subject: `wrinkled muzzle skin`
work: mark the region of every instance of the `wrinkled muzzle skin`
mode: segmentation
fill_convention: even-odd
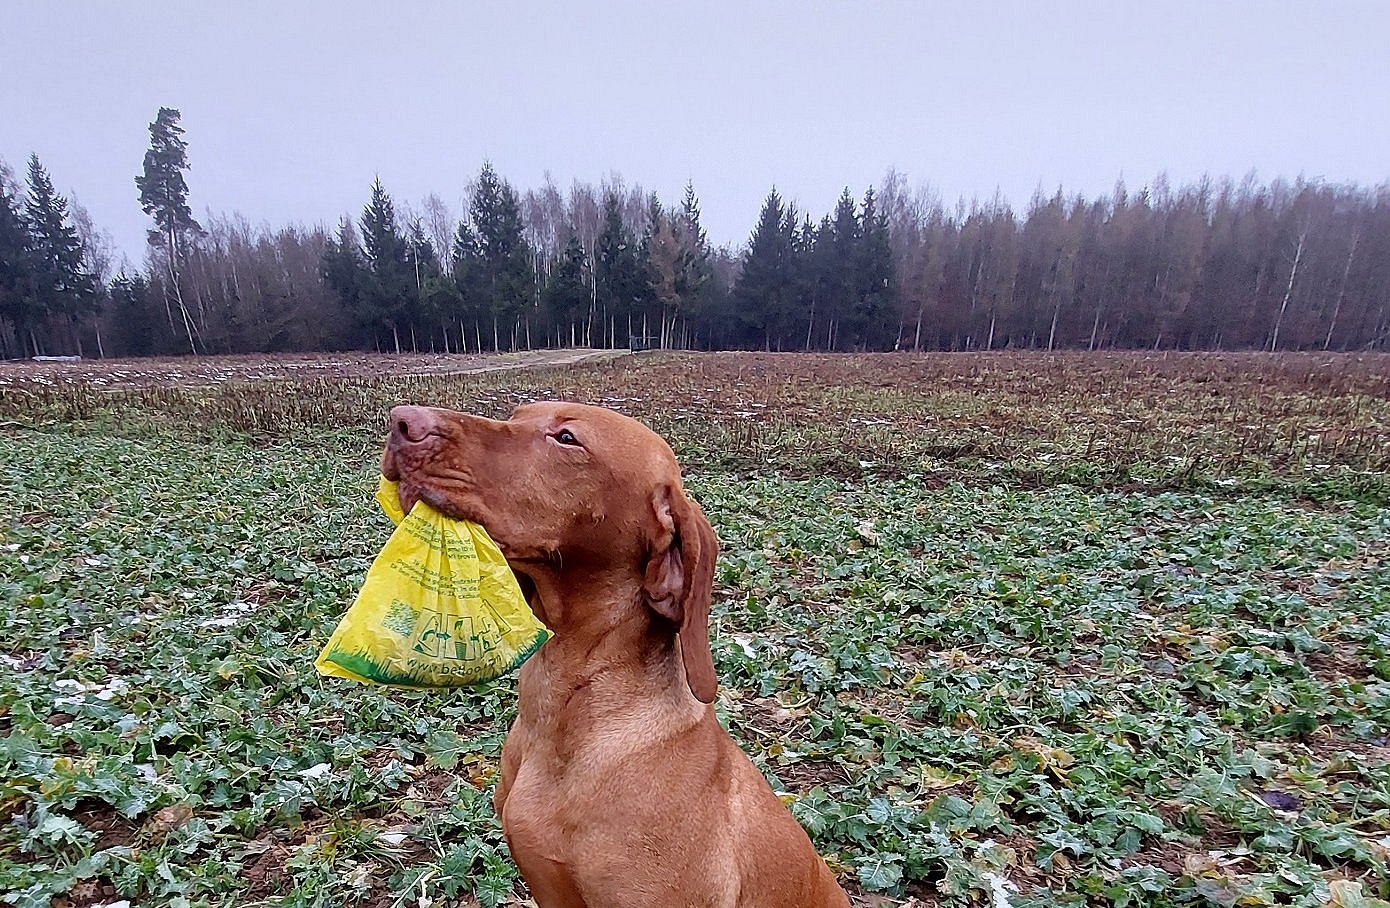
[[[679,483],[679,471],[671,449],[662,442],[659,456],[628,441],[634,435],[656,436],[634,420],[605,409],[572,404],[536,404],[520,407],[510,420],[500,421],[444,409],[399,406],[390,412],[391,429],[382,461],[382,474],[398,483],[402,507],[407,511],[420,498],[448,516],[480,523],[523,572],[527,563],[557,563],[562,557],[577,568],[586,559],[602,554],[606,559],[629,553],[613,550],[644,536],[631,526],[652,518],[649,502],[660,484]],[[648,494],[615,496],[604,493],[616,487],[631,491],[635,485],[649,485]]]
[[[407,406],[392,409],[381,472],[397,483],[402,507],[407,513],[417,500],[424,500],[443,514],[480,523],[497,544],[518,576],[538,618],[559,634],[565,625],[597,621],[601,616],[585,614],[586,601],[565,592],[616,586],[640,590],[653,612],[680,627],[692,689],[706,703],[713,697],[713,666],[708,654],[707,619],[717,542],[700,509],[685,495],[676,458],[664,440],[636,420],[603,408],[571,403],[537,403],[519,407],[509,420],[499,421],[443,409]],[[557,613],[556,603],[566,603],[564,614]]]
[[[484,526],[511,560],[524,562],[554,559],[567,539],[584,536],[583,524],[598,522],[583,501],[597,486],[592,457],[582,448],[557,441],[561,421],[537,412],[528,418],[498,421],[442,409],[399,406],[391,412],[391,428],[382,462],[382,473],[397,482],[402,506],[406,511],[421,498],[448,516],[471,520]]]

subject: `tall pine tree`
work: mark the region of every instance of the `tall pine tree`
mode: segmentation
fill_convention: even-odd
[[[707,236],[701,222],[699,203],[692,183],[687,182],[680,210],[673,215],[674,228],[680,253],[680,269],[676,284],[678,309],[674,316],[682,325],[677,344],[683,347],[690,345],[689,328],[692,321],[698,321],[709,313],[712,301],[710,292],[713,273],[712,255]]]
[[[545,293],[545,301],[550,318],[556,329],[556,341],[559,346],[574,346],[584,340],[580,329],[591,302],[591,292],[586,277],[589,265],[583,246],[577,235],[572,233],[557,265],[552,269]]]
[[[0,320],[7,323],[14,333],[14,348],[10,346],[10,333],[0,324],[0,354],[7,358],[18,355],[31,340],[32,328],[38,316],[31,288],[31,273],[27,233],[17,193],[8,180],[9,172],[7,168],[0,170]]]
[[[529,337],[529,322],[526,318],[536,301],[536,283],[531,251],[525,238],[518,197],[514,189],[496,173],[489,163],[484,163],[473,196],[470,212],[477,241],[481,271],[478,285],[484,295],[485,306],[492,316],[494,349],[500,349],[499,322],[509,326],[510,348],[514,349],[523,329]]]
[[[198,352],[195,322],[185,302],[182,287],[183,270],[192,242],[202,232],[187,203],[188,188],[183,174],[188,168],[186,143],[179,110],[161,107],[154,122],[149,125],[151,144],[145,155],[142,174],[135,178],[143,211],[153,217],[156,226],[147,233],[150,246],[163,250],[165,305],[170,328],[174,330],[174,318],[168,294],[172,293],[191,352]]]
[[[320,263],[320,274],[325,283],[335,293],[341,309],[362,328],[362,294],[366,271],[366,267],[352,222],[346,218],[342,218],[337,234],[328,238]],[[364,342],[360,336],[356,341]]]
[[[672,335],[676,318],[680,310],[684,272],[684,256],[676,220],[664,211],[654,192],[649,200],[647,229],[639,249],[639,265],[647,275],[647,286],[640,310],[643,335],[650,335],[653,324],[659,324],[658,344],[664,349],[673,345]]]
[[[806,350],[810,350],[815,326],[819,277],[818,261],[816,255],[817,228],[808,213],[793,237],[794,291],[798,310],[805,321],[804,341],[798,327],[798,337],[794,339]]]
[[[699,202],[692,183],[687,182],[681,208],[675,219],[680,243],[683,251],[682,272],[679,289],[683,296],[691,305],[697,301],[713,277],[710,245],[701,221]]]
[[[389,329],[395,353],[401,353],[401,328],[408,326],[415,297],[406,241],[399,229],[392,200],[377,177],[372,184],[371,198],[363,213],[360,223],[366,267],[359,299],[363,318],[374,334],[380,328]]]
[[[474,345],[477,353],[483,350],[481,324],[485,316],[490,316],[489,303],[485,298],[484,281],[485,269],[477,236],[467,221],[461,221],[455,234],[451,257],[451,275],[456,295],[459,301],[458,314],[462,353],[468,349],[465,315],[471,315],[473,323]]]
[[[759,345],[767,349],[782,349],[784,342],[783,331],[787,313],[795,307],[794,255],[791,240],[790,218],[780,195],[774,187],[765,200],[758,224],[751,237],[734,294],[737,305],[739,344],[743,346]]]
[[[897,342],[899,327],[893,304],[896,295],[894,265],[887,219],[878,209],[873,187],[866,190],[859,220],[858,248],[854,260],[856,286],[852,311],[852,346],[858,349],[887,350]]]
[[[630,335],[634,327],[633,320],[634,308],[647,293],[647,278],[641,266],[636,243],[626,227],[622,216],[621,201],[616,193],[610,193],[604,198],[603,228],[598,238],[595,265],[596,299],[600,321],[600,344],[615,345],[618,323],[626,324]]]
[[[856,203],[848,188],[844,188],[827,225],[829,231],[822,231],[817,244],[817,257],[820,263],[821,288],[825,306],[825,350],[847,349],[853,345],[853,330],[845,332],[846,322],[854,322],[858,292],[858,269],[861,229]]]
[[[61,324],[76,352],[81,352],[75,320],[94,310],[97,298],[95,281],[85,268],[83,246],[69,216],[67,200],[57,192],[36,154],[30,156],[28,171],[29,190],[23,217],[28,236],[29,283],[34,320],[48,319]],[[32,319],[27,326],[36,355],[39,351]]]

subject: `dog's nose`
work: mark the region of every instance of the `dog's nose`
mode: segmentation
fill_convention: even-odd
[[[389,421],[392,440],[399,442],[420,442],[429,436],[437,433],[437,421],[434,415],[426,408],[415,406],[397,406],[390,411]]]

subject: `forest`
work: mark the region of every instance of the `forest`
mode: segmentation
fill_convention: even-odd
[[[846,187],[832,211],[815,216],[772,187],[745,244],[714,246],[706,234],[694,185],[672,205],[619,177],[518,190],[487,162],[455,190],[466,202],[457,212],[435,193],[414,204],[393,198],[378,178],[367,187],[362,213],[333,225],[256,225],[240,214],[208,212],[199,221],[188,204],[189,147],[177,109],[159,109],[142,166],[132,161],[132,201],[151,217],[143,262],[129,263],[81,205],[60,193],[40,159],[31,155],[23,178],[0,160],[0,356],[122,356],[345,350],[468,352],[562,346],[836,351],[1077,349],[1366,351],[1390,346],[1390,183],[1371,187],[1306,179],[1209,178],[1175,187],[1162,176],[1134,191],[1118,181],[1110,195],[1091,198],[1038,190],[1021,211],[1003,197],[945,202],[929,185],[912,185],[894,170],[859,194]]]

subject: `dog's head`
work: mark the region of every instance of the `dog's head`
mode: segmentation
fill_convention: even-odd
[[[698,505],[686,497],[675,456],[665,441],[638,421],[604,408],[568,403],[538,403],[520,407],[508,421],[498,421],[442,409],[398,406],[390,412],[390,430],[382,461],[382,474],[398,483],[401,506],[407,511],[420,499],[444,514],[480,523],[497,543],[527,589],[539,618],[549,623],[568,619],[546,612],[545,603],[535,598],[535,589],[569,589],[577,609],[586,605],[565,578],[625,577],[649,608],[677,631],[690,690],[703,702],[713,701],[716,683],[708,642],[708,617],[718,541]]]

